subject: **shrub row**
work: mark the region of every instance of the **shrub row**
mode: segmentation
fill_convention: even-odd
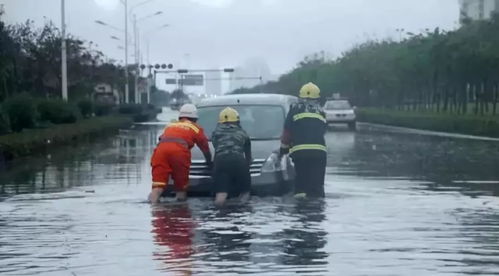
[[[161,109],[158,109],[154,107],[155,106],[150,104],[148,105],[128,104],[124,104],[119,107],[119,113],[121,114],[132,115],[135,122],[143,122],[152,120],[155,118],[157,114],[161,112]]]
[[[499,117],[489,116],[481,116],[465,115],[431,112],[422,112],[402,111],[385,109],[365,108],[358,109],[358,121],[380,124],[419,129],[443,132],[466,134],[471,135],[495,137],[499,137]]]
[[[54,125],[48,128],[42,129],[31,129],[27,130],[22,133],[11,133],[6,135],[0,136],[0,155],[4,155],[6,159],[30,155],[53,145],[58,145],[62,144],[83,138],[96,134],[102,134],[107,132],[116,130],[120,128],[129,126],[133,120],[128,116],[107,116],[105,117],[97,117],[81,120],[73,124],[68,124]]]
[[[25,94],[18,94],[4,101],[0,106],[0,135],[7,133],[10,131],[17,132],[27,129],[46,126],[53,124],[65,124],[74,123],[81,118],[89,118],[94,114],[98,116],[104,116],[112,113],[113,106],[107,105],[95,105],[89,100],[82,100],[76,103],[70,103],[57,99],[37,99]]]
[[[120,114],[131,116],[136,121],[140,122],[154,119],[161,110],[157,109],[152,105],[127,104],[121,105],[116,109],[114,105],[99,103],[95,104],[89,100],[82,100],[76,103],[70,103],[55,99],[36,99],[26,94],[19,94],[4,101],[0,106],[0,136],[11,131],[15,132],[19,132],[25,129],[29,129],[39,127],[46,127],[55,124],[70,124],[75,122],[82,118],[89,118],[93,116],[104,116],[112,114],[117,111]]]

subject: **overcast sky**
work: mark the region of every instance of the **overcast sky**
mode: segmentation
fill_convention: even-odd
[[[446,29],[456,28],[459,14],[458,0],[153,0],[133,10],[139,18],[161,10],[164,14],[141,21],[139,26],[145,36],[141,37],[144,61],[146,59],[145,40],[150,39],[150,63],[173,63],[178,67],[205,68],[237,66],[243,64],[249,59],[265,58],[273,74],[281,74],[293,68],[305,55],[324,50],[332,56],[337,56],[356,43],[372,38],[397,37],[396,28],[403,28],[408,31],[417,32],[425,28],[440,27]],[[122,33],[95,23],[95,20],[100,20],[124,29],[124,9],[118,0],[67,0],[67,22],[69,32],[86,40],[96,42],[100,50],[110,57],[120,60],[124,60],[124,51],[117,48],[122,42],[111,39],[111,35],[122,37]],[[59,27],[60,23],[60,0],[0,0],[6,12],[4,19],[10,23],[21,22],[31,18],[40,26],[45,20],[53,20]],[[130,7],[146,0],[128,0]],[[156,29],[165,24],[171,24],[168,28]]]

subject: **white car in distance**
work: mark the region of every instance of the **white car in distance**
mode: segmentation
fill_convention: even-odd
[[[324,110],[326,114],[326,118],[328,125],[337,124],[347,124],[351,130],[356,130],[356,120],[355,107],[353,107],[348,100],[328,100],[324,106]]]

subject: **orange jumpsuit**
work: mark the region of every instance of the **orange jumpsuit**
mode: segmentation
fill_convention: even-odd
[[[182,120],[168,126],[162,135],[159,143],[155,150],[151,159],[153,188],[166,188],[171,175],[174,181],[176,191],[186,191],[189,180],[189,173],[191,162],[191,153],[190,151],[195,144],[201,149],[207,159],[211,160],[211,155],[207,138],[204,133],[203,129],[195,123],[188,120]]]

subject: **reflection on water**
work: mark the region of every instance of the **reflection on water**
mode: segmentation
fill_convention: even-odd
[[[361,129],[360,133],[355,134],[338,132],[328,134],[328,144],[330,148],[329,162],[332,167],[337,167],[337,173],[344,173],[348,175],[354,175],[374,177],[397,177],[428,180],[446,184],[457,181],[470,180],[480,180],[499,181],[499,173],[497,166],[499,159],[499,143],[495,142],[409,134],[397,134],[381,132],[375,132]]]
[[[217,210],[213,208],[200,214],[200,219],[203,221],[197,231],[199,248],[202,255],[201,259],[208,267],[208,269],[215,273],[222,269],[227,273],[239,271],[245,267],[250,268],[250,257],[252,253],[250,240],[252,237],[252,233],[246,229],[246,223],[252,212],[251,206],[231,206],[224,210]]]
[[[295,214],[298,218],[298,224],[289,229],[284,229],[283,234],[286,238],[284,242],[285,253],[283,261],[285,265],[306,267],[311,270],[313,266],[322,266],[322,270],[315,270],[318,271],[328,272],[326,267],[328,254],[324,251],[324,247],[327,243],[326,238],[327,232],[321,227],[321,223],[325,218],[324,210],[325,208],[323,200],[317,202],[311,202],[307,201],[299,202],[290,211],[290,215]]]
[[[0,174],[0,197],[15,194],[25,194],[55,192],[63,191],[69,188],[92,185],[95,183],[104,184],[109,180],[114,183],[119,179],[127,184],[138,184],[141,169],[144,165],[144,161],[149,158],[150,153],[157,140],[157,134],[161,127],[148,127],[148,131],[140,130],[124,130],[114,137],[78,144],[78,146],[67,146],[46,155],[20,159],[11,164],[9,169]]]
[[[326,218],[326,203],[322,201],[306,202],[296,202],[290,199],[271,198],[267,199],[256,198],[254,203],[247,205],[230,204],[226,209],[215,209],[208,199],[193,199],[187,204],[167,204],[153,208],[152,231],[156,248],[153,255],[158,264],[159,270],[180,275],[202,275],[252,273],[273,275],[291,273],[328,273],[328,254],[325,249],[327,232],[323,227],[323,223]]]
[[[182,203],[169,206],[162,206],[154,207],[152,214],[152,231],[155,243],[161,247],[154,254],[155,259],[165,263],[161,266],[161,270],[168,271],[174,271],[186,275],[190,275],[191,269],[191,256],[194,252],[193,244],[195,224],[192,217],[191,212],[187,203]]]
[[[291,198],[253,198],[247,206],[233,202],[223,209],[214,208],[210,198],[192,198],[186,203],[169,203],[152,207],[144,202],[150,187],[149,157],[163,126],[145,125],[121,132],[117,136],[63,148],[50,154],[17,161],[0,175],[0,275],[37,274],[62,275],[230,275],[238,274],[285,275],[499,275],[499,218],[497,214],[499,173],[497,169],[499,143],[491,142],[381,132],[362,128],[356,133],[334,128],[327,136],[329,151],[326,189],[327,197],[321,201],[296,201]]]

